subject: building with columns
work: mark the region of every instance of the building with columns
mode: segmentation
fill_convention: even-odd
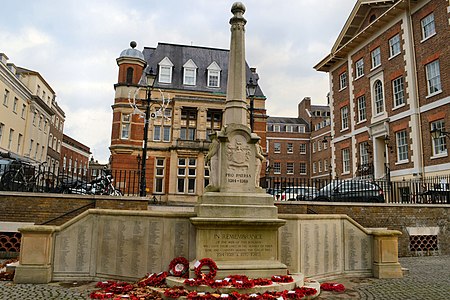
[[[436,138],[432,137],[431,132],[438,129],[449,133],[450,115],[450,48],[448,44],[450,37],[450,2],[446,0],[415,1],[411,0],[377,1],[358,0],[329,54],[316,65],[315,70],[329,73],[330,91],[330,102],[332,123],[331,134],[333,138],[331,145],[335,175],[340,178],[352,178],[364,174],[379,179],[395,180],[414,179],[450,174],[450,159],[448,151],[449,135],[443,134]]]
[[[148,148],[146,164],[146,179],[147,195],[161,195],[162,200],[196,201],[197,197],[204,192],[204,188],[209,182],[209,173],[205,165],[205,159],[210,143],[209,134],[221,130],[226,97],[228,72],[229,50],[213,48],[162,43],[158,43],[157,48],[146,47],[141,51],[135,49],[136,44],[132,43],[132,48],[124,50],[117,59],[118,69],[118,81],[115,85],[115,97],[113,107],[113,119],[110,150],[111,154],[110,162],[112,170],[126,170],[139,171],[142,154],[144,131],[144,119],[142,114],[146,109],[147,92],[141,79],[141,75],[152,70],[158,74],[151,92],[150,117],[148,135]],[[254,99],[254,132],[261,137],[261,145],[265,145],[266,118],[265,102],[266,98],[258,86]],[[139,176],[121,179],[116,176],[116,186],[128,194],[133,187],[137,188]],[[246,67],[246,79],[258,80],[257,69]],[[134,194],[140,192],[135,189]]]

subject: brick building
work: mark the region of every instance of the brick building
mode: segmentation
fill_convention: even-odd
[[[62,143],[61,152],[61,159],[60,166],[62,166],[61,172],[71,177],[82,177],[87,175],[88,166],[89,160],[91,153],[89,147],[68,136],[64,134]]]
[[[448,155],[448,140],[444,134],[434,140],[431,135],[431,130],[438,129],[448,131],[450,120],[450,48],[448,44],[450,37],[450,2],[445,0],[416,1],[410,0],[378,1],[370,1],[358,0],[330,53],[315,66],[316,70],[329,73],[330,83],[330,101],[332,124],[332,156],[336,176],[343,178],[357,177],[368,173],[376,179],[383,178],[397,180],[426,177],[445,174],[450,174],[450,159]]]
[[[314,179],[328,179],[331,171],[330,162],[331,154],[328,145],[328,141],[324,143],[324,139],[330,136],[330,114],[329,107],[324,105],[311,105],[311,98],[305,97],[298,105],[298,118],[278,117],[268,117],[267,122],[267,133],[266,140],[267,158],[266,177],[268,181],[274,180],[275,186],[282,180],[290,181],[294,184],[299,184],[303,181]]]
[[[151,94],[151,119],[149,123],[146,169],[147,194],[161,195],[163,200],[196,201],[198,195],[202,194],[208,182],[208,170],[205,166],[205,159],[210,143],[208,134],[222,129],[222,113],[225,105],[228,71],[228,62],[229,50],[162,43],[158,43],[156,48],[145,47],[142,52],[136,49],[134,42],[131,48],[123,51],[117,61],[119,67],[118,82],[115,86],[115,97],[113,107],[113,119],[110,150],[112,170],[131,170],[138,171],[141,159],[144,130],[144,120],[139,112],[144,112],[146,108],[146,91],[140,80],[143,73],[147,73],[151,70],[158,72]],[[266,115],[265,106],[265,96],[258,87],[254,100],[254,132],[261,137],[261,145],[265,146]],[[138,175],[132,179],[121,180],[116,177],[116,186],[126,193],[130,193],[131,187],[138,187]],[[255,81],[259,78],[255,69],[247,66],[246,73],[247,81],[252,77]]]

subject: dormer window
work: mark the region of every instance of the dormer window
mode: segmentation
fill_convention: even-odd
[[[186,85],[196,85],[196,78],[197,68],[196,64],[191,60],[193,59],[189,59],[183,66],[184,73],[183,80],[183,84]]]
[[[161,83],[171,83],[172,79],[172,74],[173,66],[174,66],[172,62],[171,62],[169,58],[165,57],[159,64],[159,76],[158,81]]]
[[[219,66],[216,62],[213,62],[208,66],[207,71],[208,69],[207,86],[210,87],[220,87],[220,74],[221,70]]]

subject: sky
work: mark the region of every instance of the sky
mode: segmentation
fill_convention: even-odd
[[[141,50],[145,47],[156,47],[159,42],[229,49],[230,39],[230,24],[232,0],[38,0],[4,0],[2,4],[2,16],[0,20],[0,53],[7,54],[10,63],[39,72],[56,92],[58,105],[64,110],[66,116],[64,133],[90,147],[94,158],[100,162],[108,162],[111,131],[112,106],[114,99],[114,85],[117,81],[118,71],[116,60],[123,49],[128,49],[131,40],[137,41],[137,49]],[[256,68],[260,77],[259,84],[266,96],[266,109],[269,116],[297,117],[297,103],[305,97],[311,97],[313,104],[326,104],[326,96],[329,90],[328,75],[312,68],[329,53],[357,0],[244,0],[246,24],[246,59],[249,65]]]

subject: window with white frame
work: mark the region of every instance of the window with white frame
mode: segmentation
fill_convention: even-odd
[[[358,112],[358,122],[362,122],[366,120],[367,116],[366,111],[366,102],[365,95],[364,95],[357,98]]]
[[[298,146],[300,146],[300,154],[306,154],[306,144],[304,143],[302,143]]]
[[[313,169],[313,174],[317,173],[317,167],[316,162],[313,162],[313,167],[312,165]]]
[[[343,169],[343,173],[350,173],[350,150],[347,148],[346,148],[342,150],[342,157]]]
[[[434,139],[435,138],[432,138],[432,142],[433,156],[444,155],[448,154],[447,153],[446,137],[445,134],[441,134],[438,138]],[[439,120],[438,120],[431,123],[431,131],[436,130],[446,131],[445,130],[445,123],[443,119]]]
[[[348,106],[345,106],[341,108],[341,130],[344,130],[349,128],[348,113]]]
[[[274,162],[273,166],[274,174],[281,174],[281,163],[279,162]]]
[[[207,67],[207,86],[210,87],[220,87],[220,75],[221,69],[218,64],[214,61]]]
[[[307,174],[306,163],[302,162],[299,165],[299,172],[301,175],[305,175]]]
[[[421,20],[422,35],[422,39],[424,40],[430,37],[436,33],[435,28],[435,24],[434,15],[435,14],[431,13]]]
[[[173,64],[168,57],[166,57],[161,61],[159,63],[159,76],[158,81],[161,83],[171,83],[172,81],[172,76]]]
[[[318,141],[317,144],[317,150],[320,151],[322,150],[322,143],[323,145],[322,141]]]
[[[322,141],[324,151],[325,150],[328,148],[328,141],[324,140],[326,141]]]
[[[181,112],[181,120],[180,139],[183,140],[194,140],[196,139],[197,117],[197,109],[195,108],[183,108]]]
[[[4,130],[5,126],[5,124],[1,123],[0,124],[0,143],[1,145]]]
[[[318,172],[321,173],[322,171],[322,161],[318,161]]]
[[[301,133],[305,133],[306,130],[304,125],[300,125],[298,129],[298,132]]]
[[[48,147],[51,148],[52,148],[53,139],[53,135],[51,132],[49,136]]]
[[[397,161],[399,162],[403,162],[408,160],[408,150],[407,135],[407,131],[405,130],[401,130],[403,131],[396,132],[396,136],[397,154]]]
[[[153,128],[153,141],[161,141],[161,127],[163,126],[158,125],[154,125]]]
[[[323,165],[324,165],[324,170],[325,172],[328,171],[328,162],[325,158]]]
[[[440,65],[439,60],[435,60],[435,61],[425,65],[426,72],[427,84],[428,95],[432,95],[433,94],[441,91],[440,67]]]
[[[193,61],[192,59],[189,59],[183,66],[184,71],[183,82],[184,85],[196,85],[196,78],[197,66]]]
[[[131,114],[122,114],[121,123],[121,139],[129,139],[130,135],[130,134]]]
[[[287,143],[287,153],[293,153],[293,143]]]
[[[381,56],[380,47],[378,47],[371,52],[372,69],[373,69],[381,65]]]
[[[10,92],[6,89],[5,88],[4,99],[3,104],[4,106],[8,106],[9,98],[9,96]]]
[[[315,153],[316,151],[316,142],[313,142],[312,147],[312,152]]]
[[[154,125],[153,137],[153,141],[159,141],[170,142],[171,138],[171,126],[168,126]]]
[[[397,55],[401,52],[400,37],[400,35],[398,34],[394,35],[389,41],[390,57],[393,57]]]
[[[26,106],[24,103],[22,106],[21,114],[21,118],[24,119],[25,119],[26,110]]]
[[[11,150],[14,133],[14,130],[12,129],[10,129],[9,134],[8,146],[7,149],[10,150]]]
[[[22,145],[23,135],[19,133],[18,137],[17,148],[17,153],[20,153],[21,147]]]
[[[294,174],[294,163],[292,162],[287,162],[286,166],[286,170],[287,174],[291,174],[290,175]]]
[[[38,113],[37,111],[34,111],[32,122],[33,125],[36,126],[36,122]]]
[[[160,193],[164,193],[164,175],[165,163],[165,159],[163,158],[155,158],[155,181],[154,192],[160,194]]]
[[[273,131],[276,132],[280,132],[280,125],[278,124],[274,124],[273,127]]]
[[[356,78],[354,79],[357,79],[363,76],[364,74],[364,62],[363,58],[362,58],[357,61],[356,60],[355,66]]]
[[[339,82],[340,86],[339,84],[340,90],[341,90],[347,87],[347,73],[346,71],[342,73],[339,76]]]
[[[404,104],[404,81],[402,76],[397,78],[392,81],[393,94],[394,98],[394,103],[395,107],[397,107],[403,104]]]
[[[178,193],[189,194],[194,194],[196,187],[196,158],[178,158],[177,191]]]
[[[19,101],[17,97],[15,97],[13,103],[13,112],[16,113],[17,113],[17,109],[18,101]]]
[[[42,130],[43,119],[43,115],[40,115],[38,126],[38,129],[41,130]]]
[[[369,148],[368,142],[362,142],[359,144],[360,160],[360,164],[363,165],[367,165],[369,162],[369,151],[368,146]]]
[[[374,84],[374,90],[375,108],[376,114],[379,114],[383,112],[384,110],[384,99],[383,88],[381,80],[376,80]]]
[[[32,153],[32,150],[34,145],[34,141],[32,138],[30,141],[28,156],[31,157]]]
[[[281,143],[277,142],[274,142],[274,153],[280,153],[281,151]]]

